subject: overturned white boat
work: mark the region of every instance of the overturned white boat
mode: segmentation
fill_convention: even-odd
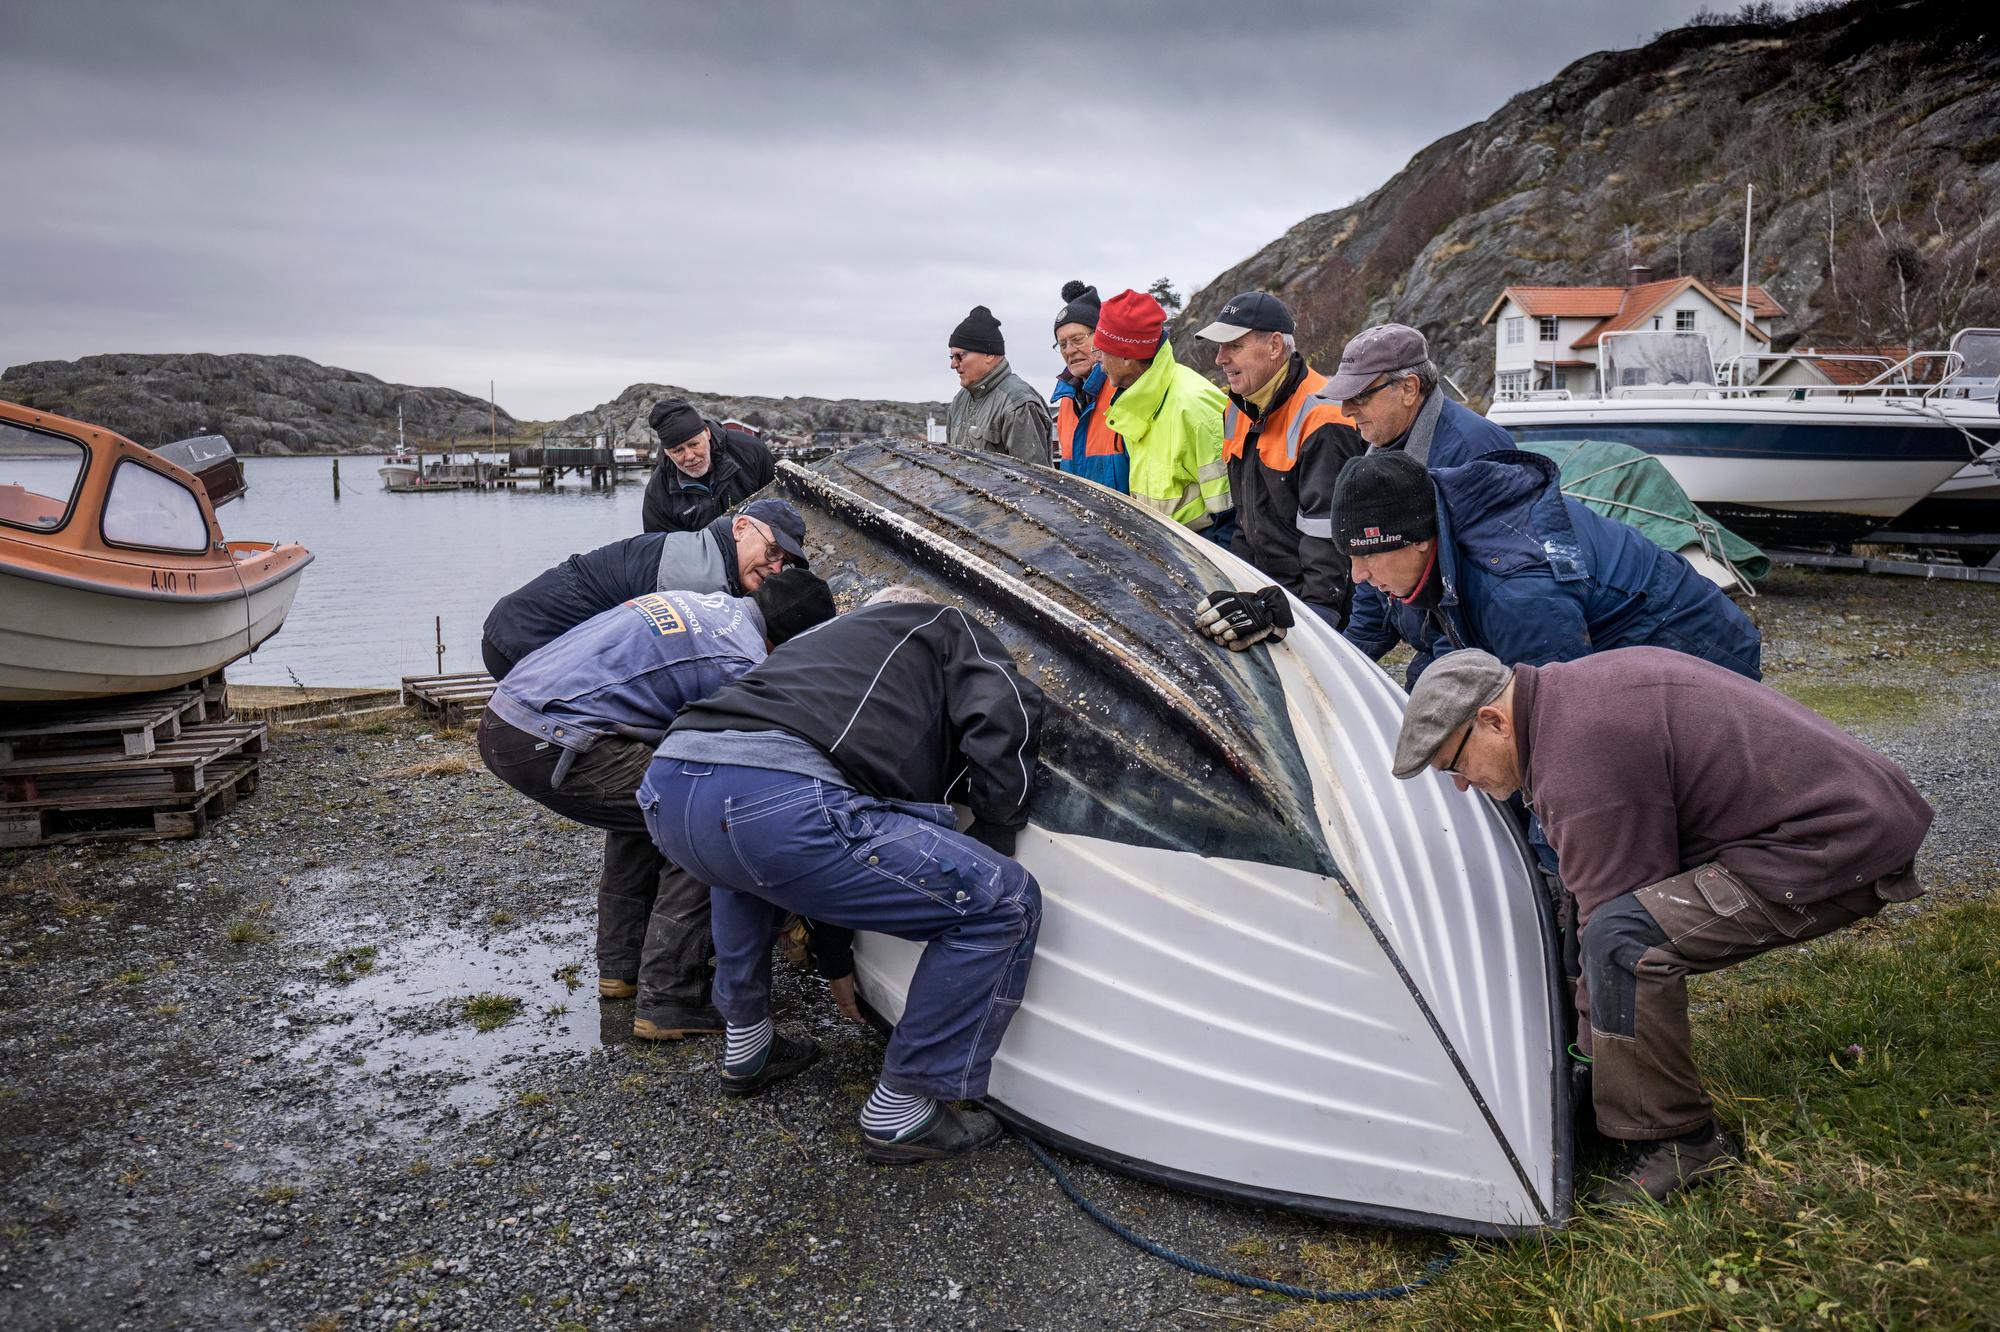
[[[1399,783],[1389,771],[1403,697],[1387,676],[1306,610],[1282,646],[1231,655],[1194,632],[1189,609],[1206,590],[1267,584],[1249,564],[1103,488],[1047,469],[930,446],[881,443],[855,446],[810,468],[781,463],[777,487],[807,513],[812,562],[843,591],[907,580],[969,607],[992,625],[1050,700],[1036,795],[1017,853],[1043,887],[1045,923],[1023,1006],[998,1054],[989,1100],[998,1113],[1058,1145],[1131,1173],[1232,1198],[1341,1218],[1475,1234],[1516,1233],[1562,1223],[1570,1213],[1570,1132],[1556,954],[1546,898],[1511,822],[1496,807],[1433,776]],[[869,934],[856,943],[863,999],[890,1021],[900,1014],[918,946]]]

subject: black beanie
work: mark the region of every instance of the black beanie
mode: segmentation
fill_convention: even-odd
[[[1437,536],[1436,489],[1425,466],[1403,451],[1373,451],[1349,461],[1341,469],[1331,505],[1335,541],[1343,554],[1370,555],[1399,549]]]
[[[834,617],[836,608],[828,583],[805,568],[789,567],[774,576],[765,578],[751,595],[764,619],[766,637],[774,647],[805,631]]]
[[[1066,304],[1055,320],[1054,327],[1059,330],[1064,325],[1073,323],[1085,325],[1093,329],[1098,326],[1101,302],[1097,289],[1078,280],[1073,280],[1064,284],[1061,295]]]
[[[649,414],[648,423],[658,436],[663,447],[677,445],[691,438],[705,428],[707,423],[698,410],[688,401],[676,398],[661,400],[654,405]]]
[[[1000,323],[986,306],[980,305],[974,307],[952,332],[948,346],[960,350],[998,355],[1005,355],[1004,340],[1000,331]]]

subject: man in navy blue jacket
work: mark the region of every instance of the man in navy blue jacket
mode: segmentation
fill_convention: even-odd
[[[1761,635],[1747,617],[1679,555],[1660,548],[1634,527],[1601,516],[1562,494],[1557,465],[1540,455],[1509,450],[1431,473],[1404,453],[1372,453],[1349,464],[1333,501],[1336,541],[1352,562],[1355,580],[1383,593],[1389,616],[1380,626],[1350,624],[1345,636],[1376,660],[1404,641],[1416,651],[1405,680],[1411,687],[1434,657],[1459,648],[1480,647],[1509,665],[1573,660],[1608,648],[1647,645],[1677,649],[1754,679],[1760,678]]]

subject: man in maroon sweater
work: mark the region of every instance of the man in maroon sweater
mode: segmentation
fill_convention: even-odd
[[[1394,763],[1399,779],[1433,768],[1500,801],[1519,790],[1541,820],[1582,921],[1583,978],[1578,987],[1579,1041],[1592,1063],[1592,1098],[1600,1131],[1630,1144],[1625,1166],[1592,1196],[1598,1203],[1660,1199],[1727,1164],[1735,1150],[1716,1122],[1694,1066],[1684,978],[1831,932],[1921,893],[1913,863],[1934,813],[1900,768],[1802,705],[1755,681],[1683,653],[1639,646],[1543,666],[1506,666],[1484,651],[1466,650],[1443,655],[1420,679],[1409,701]]]

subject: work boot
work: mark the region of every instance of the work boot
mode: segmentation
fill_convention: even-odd
[[[714,1006],[705,1006],[698,1008],[662,1008],[635,1019],[632,1034],[639,1039],[655,1041],[676,1040],[691,1036],[722,1034],[725,1029],[725,1020]]]
[[[1738,1160],[1735,1144],[1718,1125],[1711,1123],[1705,1131],[1673,1138],[1628,1143],[1626,1158],[1618,1172],[1598,1185],[1589,1196],[1590,1203],[1600,1206],[1633,1206],[1648,1200],[1662,1203],[1674,1193],[1724,1171]]]
[[[598,988],[600,998],[604,1000],[621,1000],[634,998],[639,990],[636,980],[599,977]]]
[[[756,1095],[775,1083],[798,1074],[815,1062],[820,1054],[820,1046],[811,1038],[792,1039],[780,1033],[774,1033],[770,1043],[764,1050],[761,1063],[752,1071],[733,1075],[726,1065],[720,1075],[721,1090],[726,1094],[737,1097]]]
[[[1001,1136],[1002,1126],[995,1116],[979,1108],[956,1109],[946,1103],[938,1103],[929,1119],[889,1139],[878,1138],[864,1131],[863,1136],[865,1159],[880,1164],[910,1164],[961,1157],[986,1146]]]

